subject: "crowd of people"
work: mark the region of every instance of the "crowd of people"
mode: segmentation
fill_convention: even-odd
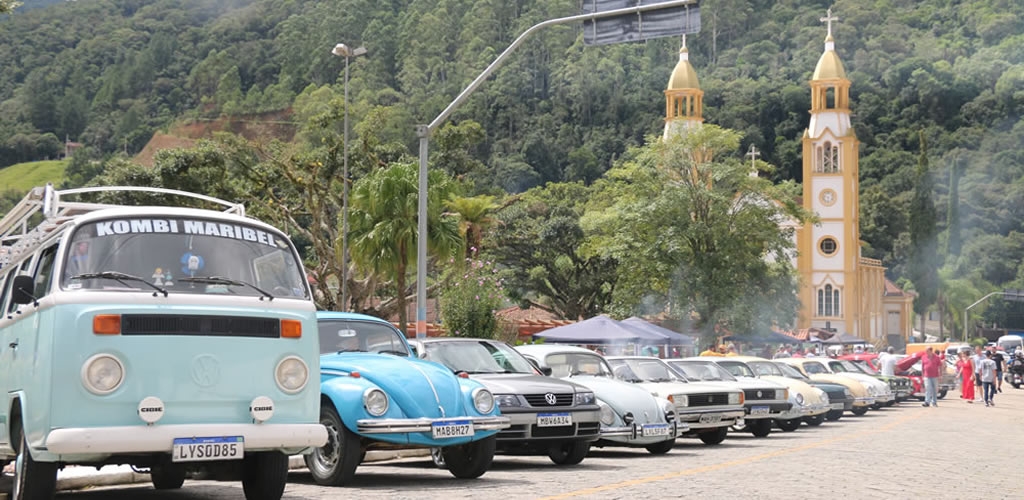
[[[966,350],[959,352],[956,364],[956,374],[961,382],[961,398],[972,404],[980,399],[988,407],[995,406],[994,397],[996,393],[1002,393],[1003,373],[1008,370],[1024,372],[1024,352],[1017,350],[1011,360],[1006,360],[1002,353],[994,350],[985,350],[979,346],[974,349],[973,354]]]

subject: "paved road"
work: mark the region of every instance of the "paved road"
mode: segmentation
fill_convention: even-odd
[[[292,472],[285,499],[332,499],[344,497],[375,499],[534,498],[655,498],[692,496],[705,499],[730,498],[800,498],[841,496],[853,499],[908,497],[936,499],[1021,498],[1021,494],[997,488],[1016,484],[1009,480],[1006,457],[1024,457],[1020,436],[1024,420],[1024,391],[1007,386],[1004,394],[997,395],[997,406],[969,405],[951,395],[936,408],[926,408],[911,402],[858,417],[846,416],[841,421],[787,433],[775,432],[763,440],[740,434],[731,436],[721,445],[707,448],[694,439],[683,439],[668,455],[654,456],[643,450],[607,449],[593,451],[579,467],[555,468],[546,457],[497,457],[493,468],[479,480],[459,481],[420,458],[361,465],[354,486],[343,489],[317,487],[305,471]],[[242,499],[241,485],[233,483],[189,482],[180,491],[158,492],[141,485],[106,488],[58,494],[60,500]],[[987,459],[976,459],[978,452],[987,454]],[[971,471],[967,479],[961,471]]]

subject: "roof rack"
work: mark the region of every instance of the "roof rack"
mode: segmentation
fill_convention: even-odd
[[[101,209],[119,207],[123,205],[74,201],[70,201],[63,198],[89,193],[139,192],[177,196],[212,203],[224,207],[223,212],[245,216],[244,205],[190,192],[155,187],[121,186],[91,187],[60,190],[54,189],[51,183],[45,186],[32,188],[28,194],[0,220],[0,267],[4,266],[9,260],[40,241],[47,235],[80,215]],[[43,220],[32,227],[33,217],[42,214]]]

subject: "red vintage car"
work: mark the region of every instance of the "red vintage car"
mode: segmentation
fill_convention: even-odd
[[[913,386],[913,392],[912,396],[919,400],[923,401],[925,395],[923,379],[921,375],[920,359],[919,356],[895,355],[901,358],[895,368],[895,373],[909,378]],[[947,369],[942,377],[940,377],[937,395],[938,399],[943,399],[949,391],[956,388],[955,377],[949,374]]]
[[[899,374],[895,376],[884,376],[880,372],[879,354],[873,353],[858,353],[839,356],[838,359],[851,361],[867,374],[875,377],[884,382],[888,383],[893,393],[896,397],[896,401],[903,401],[909,399],[916,392],[912,382],[909,377]]]

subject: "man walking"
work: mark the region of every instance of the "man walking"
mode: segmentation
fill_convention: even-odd
[[[982,397],[982,380],[980,370],[981,363],[985,358],[982,347],[976,345],[974,355],[972,356],[972,360],[974,368],[974,376],[973,378],[975,386],[975,401]]]
[[[921,358],[922,368],[922,375],[924,379],[925,391],[925,401],[923,406],[928,406],[937,407],[937,386],[942,367],[943,362],[941,358],[935,354],[933,349],[930,345]]]
[[[992,359],[996,364],[996,378],[995,387],[997,392],[1002,393],[1002,388],[1001,390],[1003,376],[1004,366],[1004,358],[1001,352],[997,351],[992,352]]]
[[[992,358],[992,354],[989,350],[982,361],[980,370],[983,386],[985,403],[986,407],[994,406],[994,401],[996,373],[996,363]]]

